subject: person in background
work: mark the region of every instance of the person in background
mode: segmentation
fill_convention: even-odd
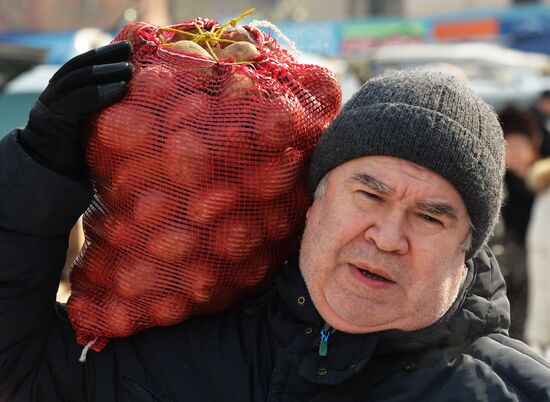
[[[527,278],[525,238],[534,196],[527,186],[525,178],[528,170],[539,157],[539,149],[542,139],[542,135],[533,117],[525,110],[511,106],[506,108],[499,113],[499,118],[506,143],[505,150],[505,197],[501,212],[502,221],[497,229],[497,233],[491,243],[499,246],[500,251],[497,255],[507,286],[507,293],[511,307],[511,321],[510,336],[517,339],[524,340],[524,326],[527,308],[528,283]]]
[[[536,194],[527,233],[527,248],[529,291],[526,327],[526,341],[536,350],[550,360],[550,226],[550,158],[546,158],[536,162],[530,171],[528,177],[529,186]]]
[[[508,337],[509,311],[504,282],[497,262],[486,244],[499,214],[504,176],[504,140],[495,112],[463,84],[449,76],[423,71],[396,72],[370,80],[348,101],[318,141],[309,165],[308,184],[312,199],[299,249],[280,268],[272,288],[262,295],[239,302],[221,313],[193,317],[173,326],[152,328],[126,338],[113,339],[100,353],[90,352],[84,364],[78,361],[81,352],[63,304],[55,304],[55,293],[65,258],[68,233],[94,195],[86,176],[79,129],[87,113],[114,103],[123,96],[131,74],[128,45],[121,42],[81,56],[61,68],[31,113],[27,128],[15,131],[0,140],[0,400],[13,402],[58,401],[84,402],[187,401],[213,402],[468,401],[550,401],[550,364],[521,342]]]
[[[541,157],[545,157],[550,156],[550,88],[541,92],[537,99],[535,103],[530,109],[531,112],[537,121],[540,130],[543,135],[542,142],[540,148],[540,153]]]

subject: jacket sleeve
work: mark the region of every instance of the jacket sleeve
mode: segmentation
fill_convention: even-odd
[[[85,371],[78,361],[80,350],[75,341],[74,333],[66,316],[63,306],[56,304],[55,299],[67,248],[69,231],[92,199],[92,188],[87,184],[77,182],[46,169],[29,157],[18,144],[18,131],[16,130],[0,140],[0,401],[24,401],[29,402],[41,400],[80,401],[85,399],[83,387]]]

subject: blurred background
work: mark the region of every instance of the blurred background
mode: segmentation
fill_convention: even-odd
[[[257,11],[243,22],[266,19],[276,24],[298,46],[304,61],[327,65],[336,72],[344,88],[344,101],[365,80],[390,68],[401,68],[419,65],[445,70],[464,77],[475,90],[498,110],[510,104],[531,105],[541,91],[550,87],[550,0],[340,0],[258,0],[252,3],[238,0],[211,0],[202,2],[179,0],[1,0],[0,5],[0,137],[13,127],[24,124],[30,106],[58,66],[76,54],[110,41],[122,26],[129,21],[140,20],[160,25],[168,25],[201,16],[225,21],[254,6]]]
[[[333,70],[342,84],[344,101],[350,97],[364,81],[387,70],[421,66],[434,70],[445,71],[458,77],[495,108],[501,119],[507,144],[506,201],[493,246],[509,285],[509,295],[512,307],[512,336],[523,339],[527,302],[526,235],[534,193],[526,184],[526,173],[536,161],[550,155],[550,0],[259,0],[252,2],[236,0],[189,1],[185,0],[1,0],[0,5],[0,138],[14,127],[24,125],[31,106],[59,66],[75,55],[109,42],[126,23],[138,20],[160,25],[170,25],[201,16],[223,22],[239,15],[252,6],[257,11],[242,21],[269,20],[280,28],[301,53],[299,61],[323,65]],[[72,232],[65,273],[84,240],[80,222]],[[58,300],[66,300],[70,291],[63,280]]]

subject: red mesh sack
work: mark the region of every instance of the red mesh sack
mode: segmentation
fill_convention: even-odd
[[[92,116],[86,131],[88,136],[87,159],[96,196],[84,215],[85,244],[71,271],[71,296],[68,302],[68,313],[79,343],[99,352],[110,338],[125,337],[150,327],[172,325],[194,315],[220,311],[244,297],[264,291],[272,282],[276,269],[297,247],[310,201],[306,189],[306,167],[316,141],[339,110],[341,98],[340,87],[331,71],[318,66],[300,64],[267,33],[252,26],[221,25],[216,20],[197,19],[163,29],[146,23],[130,23],[121,30],[114,41],[126,39],[133,43],[131,61],[135,70],[126,96],[119,102]],[[243,42],[253,45],[251,55],[231,51]]]

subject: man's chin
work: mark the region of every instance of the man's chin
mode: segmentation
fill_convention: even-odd
[[[327,320],[327,321],[331,327],[341,332],[352,334],[365,334],[377,332],[390,328],[383,325],[359,325],[348,322],[344,320],[337,320],[335,321],[331,320]]]
[[[322,310],[324,311],[319,311],[323,319],[333,328],[339,331],[352,334],[364,334],[376,332],[393,328],[395,328],[395,323],[390,321],[384,320],[377,321],[375,320],[367,320],[363,317],[355,317],[351,314],[339,313],[329,306],[325,306],[328,307]]]

